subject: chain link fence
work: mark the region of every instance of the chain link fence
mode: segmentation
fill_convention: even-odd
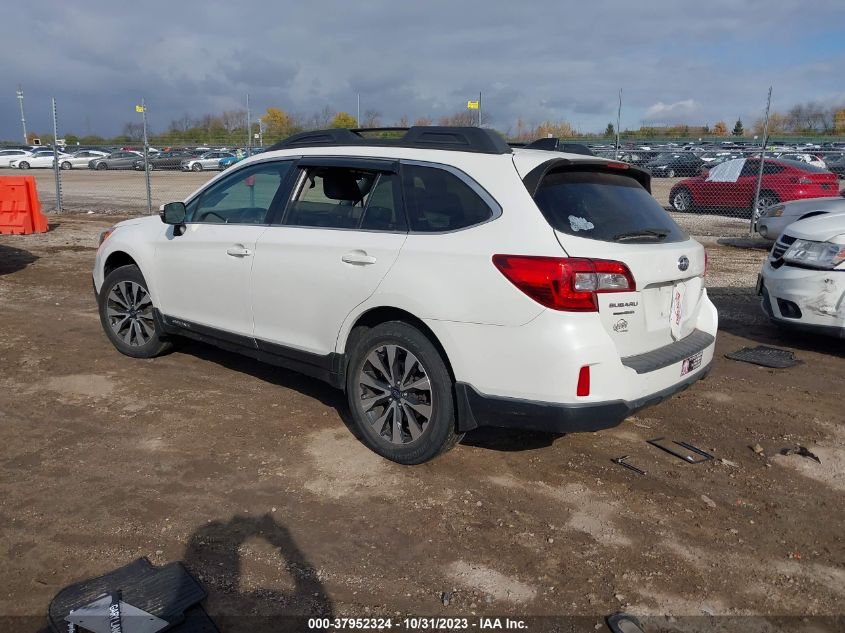
[[[708,139],[621,140],[618,145],[612,141],[589,138],[558,139],[556,149],[583,152],[636,165],[652,174],[652,195],[689,234],[700,236],[725,237],[747,237],[758,228],[758,214],[788,201],[840,196],[845,177],[845,141],[825,138],[823,142],[791,139],[770,139],[764,152],[760,141],[715,137]],[[239,147],[211,140],[204,144],[174,147],[150,147],[145,160],[143,144],[65,147],[60,154],[47,149],[48,159],[17,159],[0,156],[0,175],[11,175],[17,169],[35,177],[43,209],[120,214],[143,214],[156,211],[162,203],[184,199],[221,170],[264,148]]]

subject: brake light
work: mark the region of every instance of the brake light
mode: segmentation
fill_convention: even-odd
[[[605,164],[607,168],[616,169],[627,169],[629,168],[629,164],[622,162],[609,162]]]
[[[495,266],[506,278],[524,293],[545,307],[563,311],[598,312],[597,294],[602,293],[635,291],[636,287],[634,278],[626,265],[618,261],[581,258],[538,257],[511,255],[494,255],[492,259]]]

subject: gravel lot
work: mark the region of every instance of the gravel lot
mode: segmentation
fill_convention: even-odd
[[[89,280],[97,234],[118,218],[98,214],[52,216],[49,234],[0,238],[0,547],[5,572],[0,577],[0,613],[29,617],[8,630],[37,630],[51,597],[67,584],[108,571],[145,555],[158,564],[183,559],[208,589],[207,610],[229,630],[254,630],[254,620],[226,616],[329,613],[335,615],[583,615],[582,626],[547,630],[592,630],[604,615],[622,609],[651,618],[649,630],[838,631],[845,604],[845,428],[842,411],[845,352],[836,341],[780,332],[763,318],[751,287],[765,252],[736,240],[708,240],[711,269],[707,284],[722,316],[715,365],[710,378],[607,431],[564,436],[485,430],[469,434],[461,445],[433,462],[409,469],[384,461],[363,447],[349,431],[343,396],[322,383],[191,342],[168,356],[144,362],[117,354],[100,330]],[[792,349],[803,364],[787,370],[769,370],[724,359],[725,353],[758,342]],[[718,456],[716,460],[692,466],[650,447],[644,440],[661,435],[690,442]],[[778,452],[797,443],[809,447],[822,463]],[[609,461],[624,455],[648,474],[639,476]],[[65,182],[91,182],[101,174],[71,172]],[[102,175],[130,180],[138,174]],[[759,443],[763,456],[748,449]]]

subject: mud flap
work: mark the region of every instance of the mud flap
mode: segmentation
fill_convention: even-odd
[[[180,562],[173,562],[159,568],[152,565],[148,559],[140,558],[125,566],[101,576],[73,584],[60,591],[49,604],[48,618],[51,630],[55,633],[65,633],[68,629],[68,616],[71,611],[90,605],[108,595],[119,593],[122,602],[166,622],[165,626],[158,630],[179,633],[217,633],[217,628],[199,604],[207,595],[205,590],[188,572]],[[124,621],[124,632],[135,627]]]

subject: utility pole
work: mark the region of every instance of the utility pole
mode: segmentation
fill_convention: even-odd
[[[356,124],[359,129],[360,129],[361,125],[360,118],[360,93],[357,93],[357,109]]]
[[[616,130],[615,139],[615,160],[618,160],[619,154],[620,129],[621,121],[622,95],[622,88],[619,91],[619,96],[617,118]]]
[[[147,118],[146,107],[144,98],[141,99],[141,109],[143,125],[143,140],[144,146],[143,150],[146,184],[146,189],[148,208],[148,214],[152,215],[152,203],[150,175],[149,156],[148,131],[147,126]]]
[[[58,143],[56,142],[58,137],[58,126],[57,107],[55,98],[52,98],[52,105],[53,127],[54,132],[53,141],[53,151],[54,159],[53,163],[56,195],[56,207],[57,213],[62,213],[63,209],[62,203],[61,176],[58,153]]]
[[[758,209],[760,192],[764,167],[765,154],[768,143],[769,133],[769,118],[772,89],[771,85],[768,91],[767,103],[765,113],[763,140],[760,155],[760,159],[755,189],[754,201],[751,213],[751,219],[749,228],[749,232],[753,235],[758,216]]]
[[[252,136],[251,122],[250,103],[250,97],[248,92],[246,95],[246,103],[247,125],[246,124],[247,132],[247,156],[251,156]]]
[[[480,90],[479,94],[478,105],[478,127],[481,127],[482,123],[482,94]]]
[[[19,84],[17,92],[17,98],[19,101],[22,127],[23,131],[23,139],[24,144],[27,144],[27,134],[25,117],[24,112],[24,94],[21,86]]]

